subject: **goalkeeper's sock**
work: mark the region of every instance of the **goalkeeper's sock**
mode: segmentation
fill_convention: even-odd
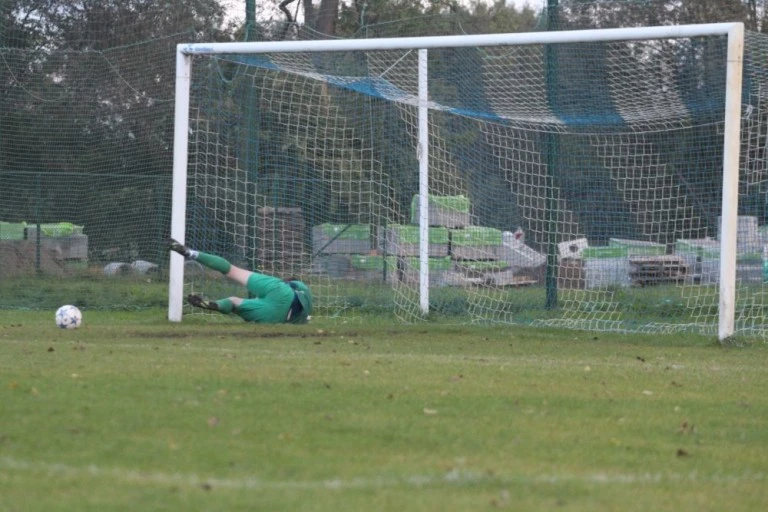
[[[197,261],[201,264],[207,267],[220,272],[226,274],[230,271],[231,265],[227,260],[221,257],[203,252],[189,250],[190,254],[189,258]]]
[[[220,299],[215,302],[218,311],[224,314],[229,314],[233,312],[234,306],[230,299]]]

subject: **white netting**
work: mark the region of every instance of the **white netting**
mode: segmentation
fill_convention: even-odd
[[[458,321],[518,322],[611,330],[712,332],[717,323],[719,268],[719,213],[721,206],[725,80],[725,41],[723,37],[674,40],[429,50],[429,268],[431,311]],[[317,284],[326,313],[352,308],[390,309],[405,322],[421,319],[418,240],[418,150],[417,51],[416,50],[196,57],[192,109],[201,117],[192,124],[193,148],[210,145],[197,131],[226,133],[227,148],[194,155],[195,183],[223,183],[223,188],[190,184],[190,233],[202,232],[196,243],[204,249],[212,230],[225,252],[262,255],[271,235],[258,227],[264,211],[294,211],[304,223],[298,231],[283,234],[298,240],[246,263],[280,273],[297,271]],[[757,57],[766,40],[753,34],[748,37],[744,105],[737,318],[738,328],[762,333],[763,285],[762,256],[766,219],[766,71]]]

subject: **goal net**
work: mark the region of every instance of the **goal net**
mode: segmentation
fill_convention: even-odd
[[[747,33],[743,60],[739,24],[437,38],[179,45],[173,232],[195,248],[224,255],[237,264],[268,273],[301,277],[313,286],[319,316],[362,311],[392,311],[401,321],[414,322],[431,316],[456,321],[519,323],[603,330],[718,333],[722,337],[738,332],[764,333],[763,248],[766,242],[766,92],[765,37]],[[203,269],[171,261],[170,319],[180,320],[183,296],[188,293],[225,294],[226,283]]]

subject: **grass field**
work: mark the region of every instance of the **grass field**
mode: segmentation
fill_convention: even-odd
[[[85,311],[85,326],[72,332],[55,329],[52,312],[0,311],[0,511],[110,510],[423,511],[531,510],[644,511],[763,510],[768,500],[768,346],[761,341],[733,347],[695,336],[614,335],[524,328],[423,325],[402,327],[383,317],[318,322],[305,326],[259,326],[194,318],[179,325],[167,323],[162,308],[133,312]]]

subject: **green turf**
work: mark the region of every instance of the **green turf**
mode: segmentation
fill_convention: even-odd
[[[180,325],[167,323],[162,308],[127,313],[84,310],[85,325],[74,332],[55,329],[52,312],[0,311],[0,511],[110,510],[421,511],[531,510],[636,511],[761,510],[768,501],[768,364],[768,348],[762,341],[737,347],[720,346],[707,337],[618,335],[508,327],[397,326],[385,318],[352,319],[301,326],[259,326],[194,318]]]

